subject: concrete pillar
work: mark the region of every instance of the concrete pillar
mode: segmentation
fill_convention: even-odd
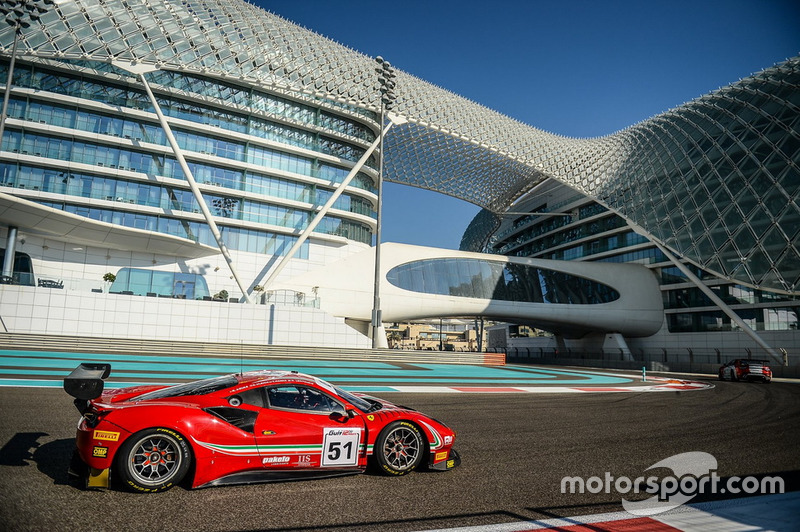
[[[605,335],[603,347],[604,352],[609,351],[619,353],[622,360],[634,360],[629,347],[621,333],[609,333]]]
[[[12,277],[13,275],[14,260],[15,254],[16,240],[18,232],[18,228],[13,226],[9,226],[8,231],[5,249],[5,254],[2,269],[2,277]]]
[[[556,348],[559,356],[567,356],[567,349],[566,345],[565,340],[563,336],[557,335],[553,335],[556,343]]]
[[[388,341],[384,324],[382,322],[379,327],[375,327],[370,324],[369,335],[373,340],[372,345],[373,349],[388,349]],[[376,337],[372,335],[378,335]]]

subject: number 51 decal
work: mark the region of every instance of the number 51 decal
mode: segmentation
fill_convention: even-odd
[[[326,428],[324,433],[323,448],[321,463],[322,467],[337,466],[354,466],[358,465],[358,453],[361,435],[361,429]]]

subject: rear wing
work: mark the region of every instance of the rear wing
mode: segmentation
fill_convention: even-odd
[[[111,369],[111,365],[106,363],[80,363],[64,380],[63,386],[65,391],[73,397],[79,400],[90,400],[99,397],[103,391],[104,385],[104,380],[110,375]]]

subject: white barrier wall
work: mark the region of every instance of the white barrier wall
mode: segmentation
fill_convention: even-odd
[[[371,347],[371,341],[344,323],[344,319],[334,317],[315,308],[269,305],[260,305],[109,294],[13,285],[0,285],[0,330],[12,333],[22,333],[182,341],[241,342],[251,344],[367,348]]]

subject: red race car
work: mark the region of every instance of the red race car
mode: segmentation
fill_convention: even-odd
[[[82,479],[86,487],[108,488],[112,473],[122,486],[139,492],[158,492],[168,489],[189,475],[191,488],[282,480],[334,476],[363,472],[371,460],[382,473],[401,476],[424,464],[433,470],[448,470],[460,465],[460,457],[453,447],[455,433],[445,425],[417,411],[365,395],[349,393],[321,379],[292,371],[258,371],[227,375],[173,386],[139,386],[103,391],[104,381],[110,373],[110,364],[80,364],[63,382],[81,414],[70,473]]]
[[[735,359],[720,367],[718,373],[719,380],[729,379],[732,381],[749,380],[760,380],[766,383],[771,382],[772,376],[772,372],[767,361],[763,360],[745,359]]]

